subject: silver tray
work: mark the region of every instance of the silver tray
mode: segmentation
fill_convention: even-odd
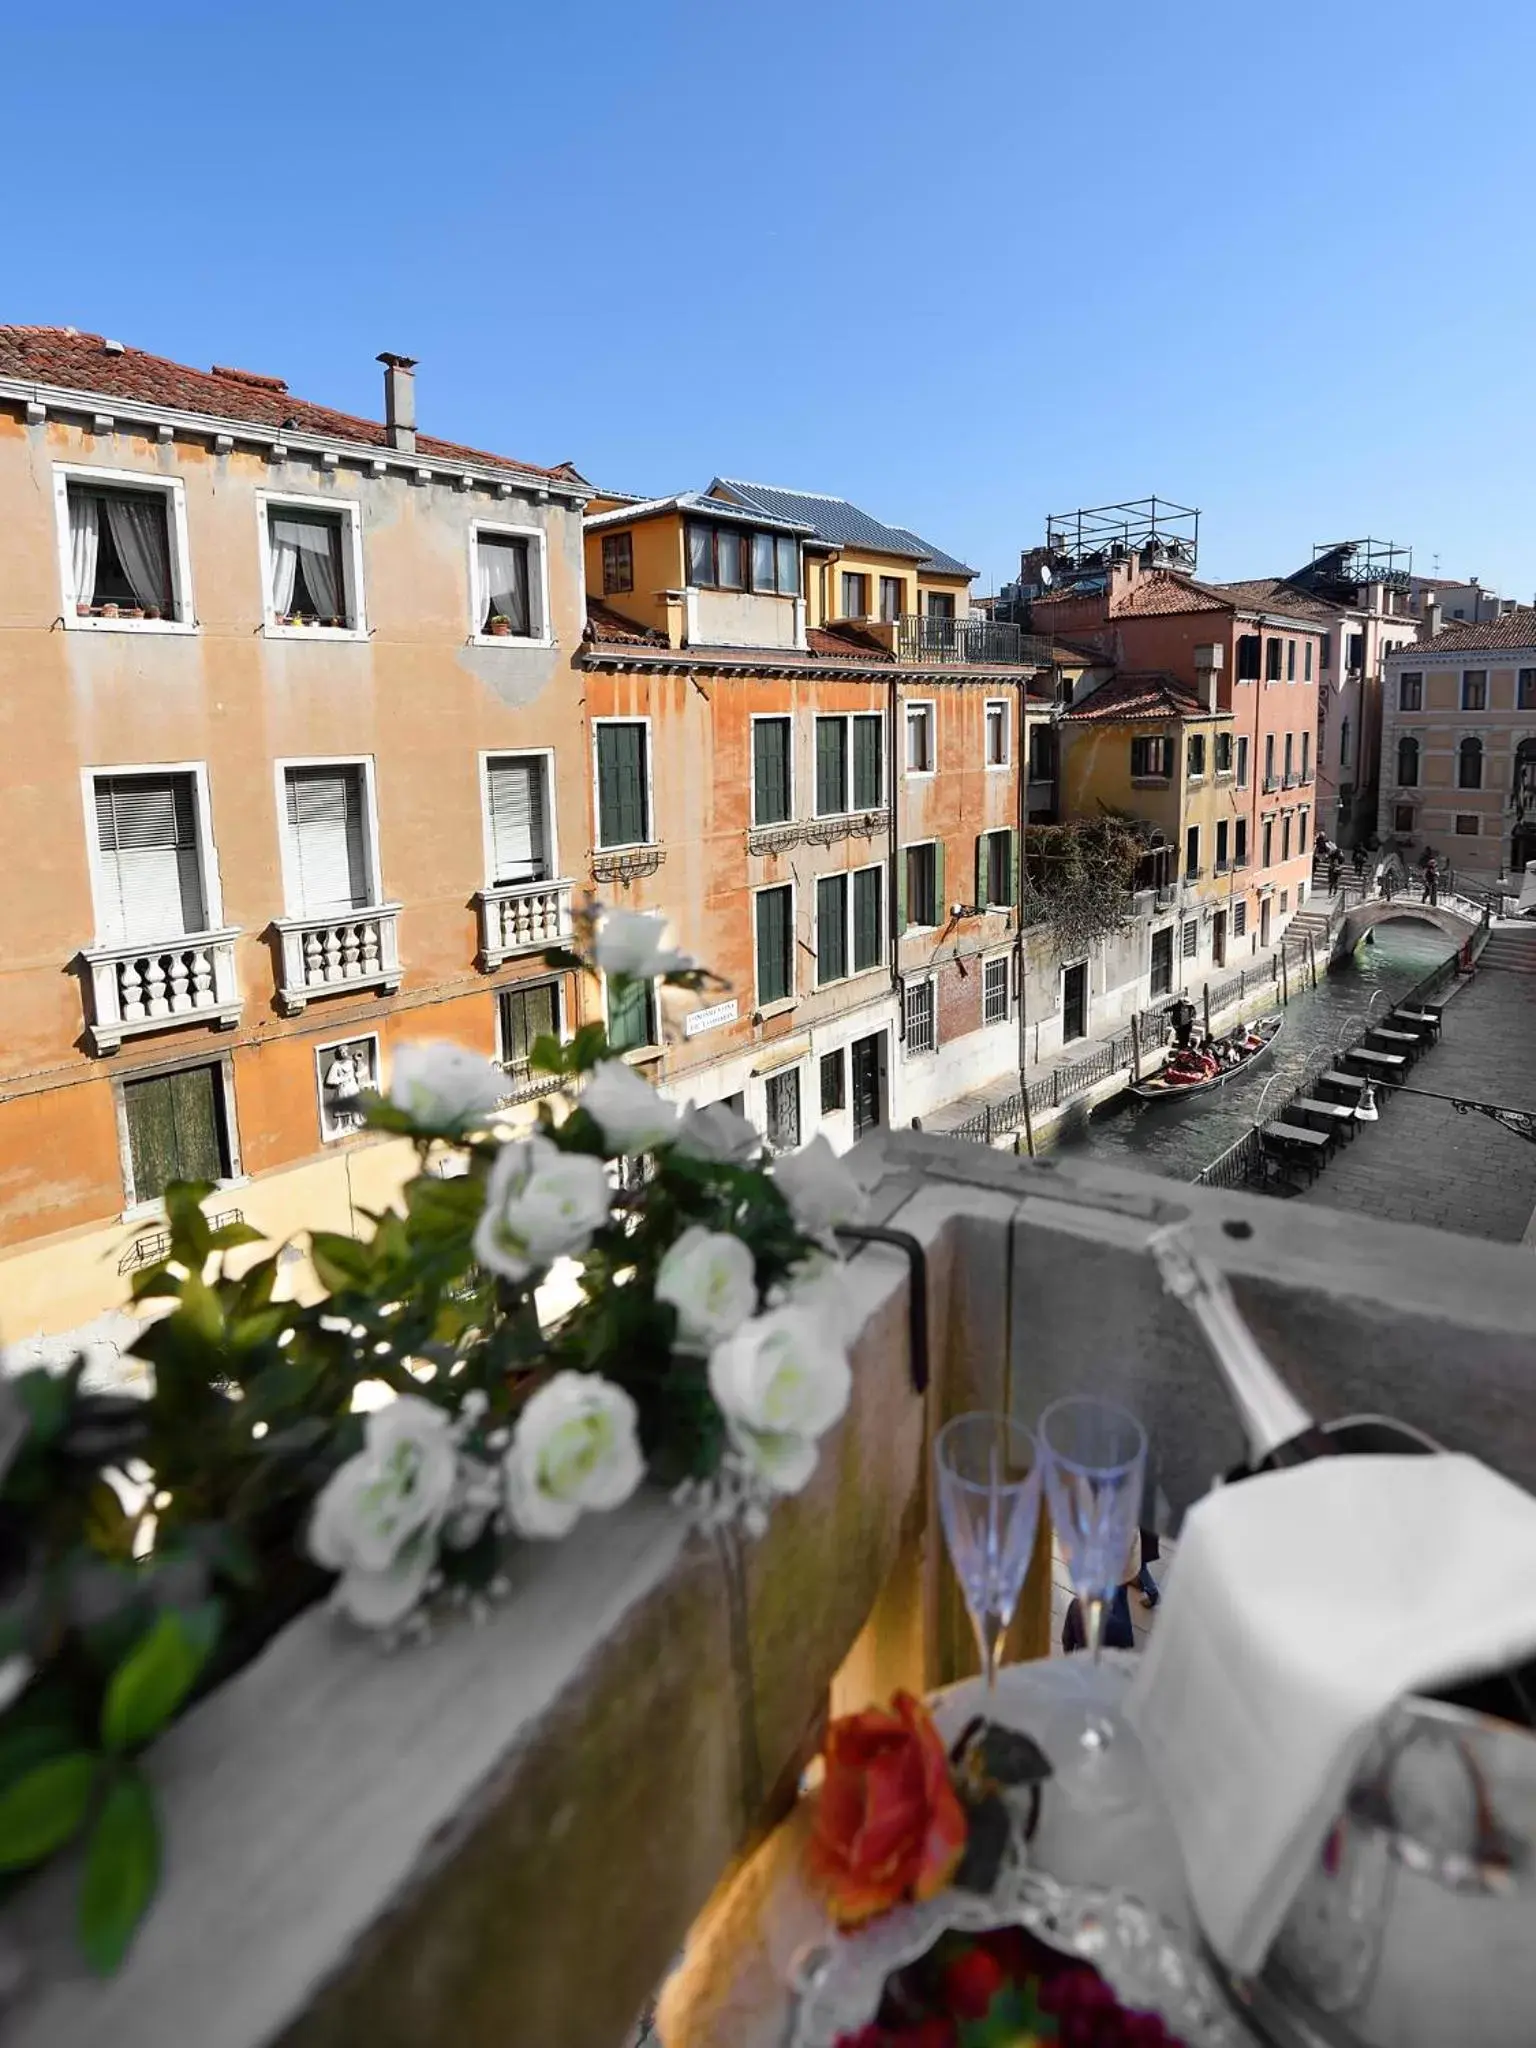
[[[1155,2012],[1187,2048],[1243,2048],[1253,2038],[1240,2027],[1208,1967],[1175,1932],[1134,1897],[1111,1888],[1063,1885],[1036,1871],[1015,1867],[986,1896],[949,1889],[930,1902],[895,1909],[864,1928],[803,1950],[796,1960],[792,1986],[795,2004],[784,2048],[832,2048],[841,2034],[854,2032],[875,2018],[888,1976],[922,1956],[946,1930],[979,1931],[1016,1924],[1059,1953],[1093,1964],[1126,2008]]]

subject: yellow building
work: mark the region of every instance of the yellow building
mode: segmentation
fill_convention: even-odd
[[[1087,674],[1060,722],[1060,785],[1063,816],[1084,819],[1115,812],[1152,827],[1165,854],[1154,867],[1160,883],[1151,931],[1152,995],[1166,994],[1173,984],[1164,966],[1184,980],[1198,968],[1225,966],[1230,942],[1246,935],[1246,906],[1233,881],[1250,862],[1247,813],[1240,799],[1251,771],[1245,748],[1234,739],[1232,713],[1217,706],[1213,687],[1200,696],[1166,673],[1118,672],[1102,682]]]

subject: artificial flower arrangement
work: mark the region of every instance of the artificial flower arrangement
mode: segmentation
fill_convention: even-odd
[[[1038,1819],[1040,1790],[1051,1766],[1029,1737],[976,1716],[948,1752],[924,1702],[898,1692],[890,1709],[873,1708],[832,1722],[824,1742],[822,1778],[806,1854],[808,1874],[837,1926],[852,1931],[898,1906],[931,1900],[950,1885],[985,1895],[993,1890],[1021,1832],[1027,1841]],[[1057,2041],[1072,2048],[1178,2048],[1155,2013],[1127,2011],[1092,1966],[1056,1951],[1015,1924],[973,1934],[947,1928],[919,1958],[887,1978],[876,2019],[838,2041],[838,2048],[1030,2048]],[[1029,1796],[1020,1829],[1009,1806],[1025,1790]]]
[[[168,1256],[133,1277],[133,1299],[164,1308],[134,1343],[152,1381],[144,1395],[88,1391],[81,1372],[32,1371],[0,1386],[0,1882],[13,1881],[79,1844],[78,1942],[93,1969],[116,1969],[156,1891],[161,1847],[147,1749],[170,1722],[327,1589],[345,1620],[397,1640],[427,1633],[433,1613],[496,1599],[510,1545],[560,1540],[587,1514],[615,1510],[649,1477],[700,1522],[761,1533],[775,1497],[803,1490],[850,1396],[833,1233],[863,1207],[859,1186],[823,1139],[770,1163],[755,1128],[723,1105],[678,1108],[611,1052],[602,1025],[532,1047],[554,1091],[527,1137],[504,1129],[505,1074],[454,1043],[403,1045],[386,1096],[366,1099],[367,1123],[415,1143],[419,1170],[365,1238],[314,1231],[307,1242],[322,1298],[303,1305],[277,1297],[277,1251],[231,1274],[223,1255],[260,1237],[242,1222],[212,1229],[197,1184],[167,1190]],[[550,965],[606,974],[615,998],[641,979],[700,989],[712,978],[663,944],[663,920],[590,905]],[[557,1260],[571,1262],[580,1298],[553,1328],[541,1328],[534,1294]]]

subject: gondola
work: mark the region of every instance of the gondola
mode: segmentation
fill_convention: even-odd
[[[1224,1085],[1269,1054],[1283,1027],[1283,1013],[1275,1013],[1259,1018],[1242,1030],[1248,1047],[1238,1059],[1213,1073],[1186,1080],[1170,1075],[1166,1069],[1144,1080],[1130,1084],[1129,1093],[1143,1103],[1165,1102],[1193,1097]]]

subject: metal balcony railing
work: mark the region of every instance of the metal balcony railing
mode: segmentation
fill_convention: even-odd
[[[476,893],[480,930],[480,965],[488,971],[512,956],[566,943],[570,935],[573,881],[565,879],[497,885]]]
[[[1028,633],[1016,625],[992,620],[978,615],[952,619],[925,614],[905,614],[896,619],[895,650],[899,661],[919,665],[983,665],[996,664],[1043,667],[1050,665],[1052,645],[1050,639]]]
[[[236,979],[234,951],[237,929],[227,928],[154,942],[111,945],[85,950],[80,956],[86,968],[86,1036],[94,1053],[116,1052],[125,1039],[193,1023],[233,1026],[240,1016],[241,1000]]]
[[[273,920],[280,943],[279,1007],[289,1016],[300,1014],[312,998],[370,988],[393,994],[401,984],[398,944],[399,903],[390,903],[333,916],[298,917]]]

